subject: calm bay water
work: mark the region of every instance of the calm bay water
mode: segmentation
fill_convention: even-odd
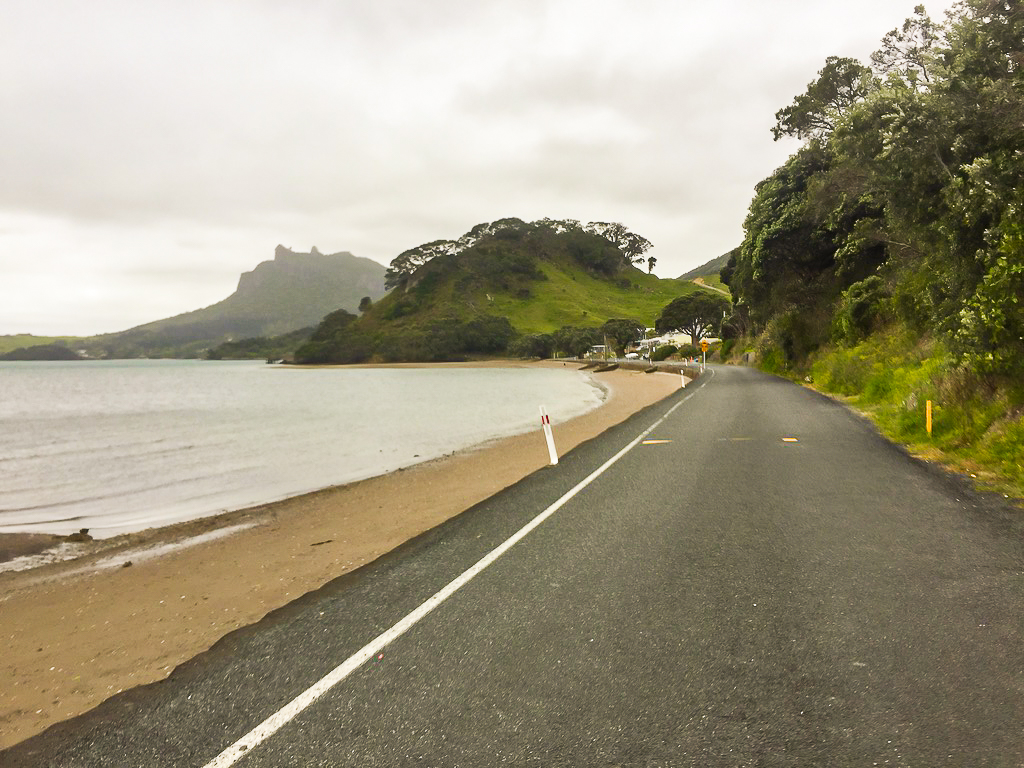
[[[250,362],[160,361],[0,363],[0,532],[43,532],[67,534],[86,527],[97,538],[200,517],[381,474],[492,439],[539,429],[539,406],[544,404],[555,424],[599,406],[604,396],[582,372],[549,368],[335,369],[289,369]]]

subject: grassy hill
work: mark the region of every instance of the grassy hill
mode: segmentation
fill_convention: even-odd
[[[689,281],[728,293],[730,288],[722,282],[720,275],[721,271],[728,263],[730,258],[736,251],[730,251],[682,275],[677,279],[683,281]]]
[[[690,281],[697,278],[706,278],[713,277],[717,278],[722,268],[726,266],[733,251],[730,251],[717,258],[713,259],[686,273],[676,279]]]
[[[624,269],[619,280],[610,280],[603,276],[586,271],[573,263],[540,262],[539,269],[546,279],[538,281],[532,288],[530,296],[524,298],[504,292],[496,292],[488,305],[494,314],[506,316],[516,330],[522,333],[548,333],[566,325],[596,326],[611,318],[632,318],[651,328],[663,307],[677,297],[696,290],[690,283],[661,279],[635,268]]]
[[[660,279],[633,266],[620,248],[601,235],[577,226],[544,221],[531,224],[510,219],[494,230],[483,224],[473,230],[483,236],[430,244],[438,254],[396,279],[397,287],[358,318],[348,315],[329,316],[297,356],[301,362],[342,362],[463,359],[468,356],[503,354],[517,338],[533,334],[551,334],[566,326],[595,329],[610,319],[630,319],[651,327],[662,308],[674,298],[701,289],[686,281]]]

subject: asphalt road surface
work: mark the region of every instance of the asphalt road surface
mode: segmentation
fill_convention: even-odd
[[[122,694],[93,711],[0,754],[0,766],[244,766],[767,766],[1024,766],[1024,514],[999,497],[975,494],[964,482],[908,457],[844,407],[790,383],[745,369],[714,368],[703,379],[432,532],[229,637],[163,682]],[[455,585],[444,589],[532,521],[534,527]]]

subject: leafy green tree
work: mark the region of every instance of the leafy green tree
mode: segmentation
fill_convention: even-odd
[[[853,345],[870,334],[882,310],[882,302],[887,296],[883,280],[879,276],[874,275],[849,287],[842,295],[833,322],[832,338],[843,344]]]
[[[887,33],[882,41],[882,47],[871,55],[871,60],[875,71],[882,75],[892,75],[897,76],[912,87],[917,88],[928,86],[932,83],[934,70],[937,65],[936,56],[936,48],[941,39],[941,27],[933,22],[927,14],[924,5],[917,5],[914,10],[914,16],[905,20],[902,26]]]
[[[825,66],[818,74],[818,79],[809,84],[806,92],[796,97],[792,105],[779,110],[776,114],[776,124],[772,131],[776,141],[787,135],[802,139],[810,138],[821,139],[831,134],[840,119],[856,103],[867,95],[871,87],[871,71],[852,58],[828,57]]]
[[[603,336],[598,328],[583,328],[572,326],[564,326],[552,334],[555,354],[573,357],[583,357],[592,347],[603,343]]]
[[[1024,194],[1019,194],[1011,204],[1011,212],[990,267],[974,293],[959,314],[959,327],[955,336],[956,351],[979,372],[1013,376],[1019,381],[1024,379]]]
[[[448,240],[437,240],[405,251],[393,260],[385,274],[385,289],[390,290],[397,287],[405,287],[412,276],[419,268],[438,256],[454,253],[461,249],[459,242]]]
[[[550,334],[530,334],[518,338],[509,345],[509,354],[514,357],[529,358],[533,357],[545,359],[552,357],[554,350],[554,337]]]
[[[372,300],[369,296],[365,296],[359,301],[358,310],[362,313],[366,313],[372,305]]]
[[[637,264],[643,262],[643,256],[652,246],[651,242],[641,236],[631,232],[622,223],[592,222],[585,226],[585,231],[598,235],[604,238],[618,249],[629,264]]]
[[[1024,5],[1006,0],[964,0],[956,5],[943,26],[933,23],[919,6],[903,26],[887,34],[872,59],[873,73],[849,59],[830,58],[808,90],[776,115],[775,137],[795,136],[807,142],[786,164],[758,186],[745,225],[744,245],[721,273],[737,300],[732,327],[773,336],[788,352],[813,349],[813,328],[837,327],[837,337],[847,340],[864,335],[883,314],[876,311],[886,295],[897,315],[919,333],[941,336],[961,362],[987,374],[1006,375],[1015,370],[1018,306],[1020,302],[1019,245],[1015,227],[1021,216],[1020,183],[1024,142]]]
[[[625,266],[623,256],[620,250],[605,238],[597,234],[580,231],[569,233],[566,247],[568,252],[576,262],[586,269],[599,275],[613,276]]]
[[[729,311],[731,304],[725,297],[706,291],[699,291],[676,298],[664,308],[655,323],[656,330],[661,333],[680,331],[689,335],[695,344],[721,327],[723,314]]]
[[[638,321],[630,319],[610,319],[603,324],[600,329],[601,334],[610,341],[617,353],[622,353],[629,344],[641,338],[643,334],[644,328]]]
[[[757,185],[755,196],[744,224],[745,236],[728,283],[739,305],[744,305],[755,331],[761,330],[773,314],[792,304],[806,301],[814,295],[807,288],[834,264],[836,248],[831,232],[822,225],[822,217],[813,204],[811,183],[829,168],[830,159],[826,148],[816,142],[802,148],[768,178]]]

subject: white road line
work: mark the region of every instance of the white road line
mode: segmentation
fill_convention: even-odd
[[[669,409],[665,414],[617,453],[508,539],[402,619],[389,629],[374,639],[313,685],[227,748],[203,768],[227,768],[264,741],[293,719],[329,690],[402,635],[476,576],[488,567],[611,467],[659,426],[677,409],[695,395],[703,384]]]

